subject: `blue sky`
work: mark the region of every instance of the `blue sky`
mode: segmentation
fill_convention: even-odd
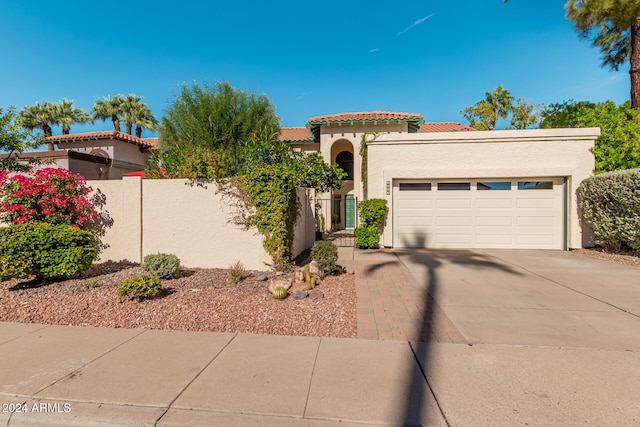
[[[624,102],[629,96],[628,65],[615,72],[600,66],[600,52],[578,37],[571,23],[564,18],[563,0],[476,0],[444,1],[427,0],[398,2],[326,0],[322,2],[236,0],[228,2],[206,1],[79,1],[5,0],[0,3],[0,31],[2,62],[0,69],[0,107],[21,107],[45,100],[54,102],[66,97],[88,112],[96,98],[119,93],[141,95],[158,118],[170,104],[172,95],[182,83],[227,81],[236,88],[266,95],[275,106],[283,126],[303,126],[310,116],[345,112],[380,110],[422,113],[427,121],[464,121],[460,112],[500,85],[532,103],[549,103],[575,100]],[[110,129],[110,123],[71,127],[73,132]]]

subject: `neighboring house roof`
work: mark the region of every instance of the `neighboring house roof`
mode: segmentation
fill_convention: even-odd
[[[109,131],[101,131],[80,133],[47,137],[45,141],[59,144],[63,144],[67,142],[87,141],[98,140],[109,140],[109,139],[122,141],[138,145],[142,149],[154,148],[157,146],[158,138],[141,138],[118,131],[114,130]]]
[[[418,133],[439,132],[447,132],[470,131],[476,131],[476,129],[465,125],[454,122],[425,122],[418,127]]]
[[[315,143],[314,138],[310,130],[306,127],[284,127],[279,129],[278,140],[289,144],[306,144]]]

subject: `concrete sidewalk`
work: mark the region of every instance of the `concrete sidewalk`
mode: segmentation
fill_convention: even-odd
[[[220,333],[205,333],[94,328],[7,323],[0,323],[0,417],[0,425],[238,425],[323,426],[342,421],[342,425],[446,425],[409,344],[403,342]]]
[[[640,424],[640,358],[637,352],[604,350],[456,344],[235,334],[135,330],[0,323],[0,425],[84,426],[107,425],[207,426],[211,425],[256,426],[396,425],[463,426],[494,425],[606,425],[631,426]]]

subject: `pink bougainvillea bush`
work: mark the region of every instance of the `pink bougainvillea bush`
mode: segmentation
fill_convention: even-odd
[[[92,189],[86,186],[86,180],[81,175],[72,173],[65,169],[59,168],[45,168],[31,171],[26,175],[16,175],[9,177],[8,171],[0,171],[0,221],[8,224],[45,222],[52,224],[65,224],[80,227],[89,221],[96,218],[96,211],[92,209],[88,196]]]

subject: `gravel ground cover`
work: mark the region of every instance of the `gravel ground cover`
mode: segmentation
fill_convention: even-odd
[[[138,328],[195,331],[218,331],[309,336],[356,337],[356,299],[354,274],[328,276],[316,286],[324,294],[324,298],[295,300],[292,295],[283,300],[275,300],[266,289],[268,282],[255,280],[262,272],[252,271],[238,284],[231,283],[226,269],[189,269],[184,271],[179,278],[163,281],[163,292],[155,299],[140,301],[117,297],[117,286],[123,279],[145,274],[140,267],[132,264],[107,262],[98,264],[80,278],[46,284],[14,279],[0,283],[0,320],[29,323],[126,328]]]
[[[622,264],[640,267],[640,253],[614,253],[606,252],[600,249],[576,249],[575,252],[578,253],[593,257],[607,260]]]

